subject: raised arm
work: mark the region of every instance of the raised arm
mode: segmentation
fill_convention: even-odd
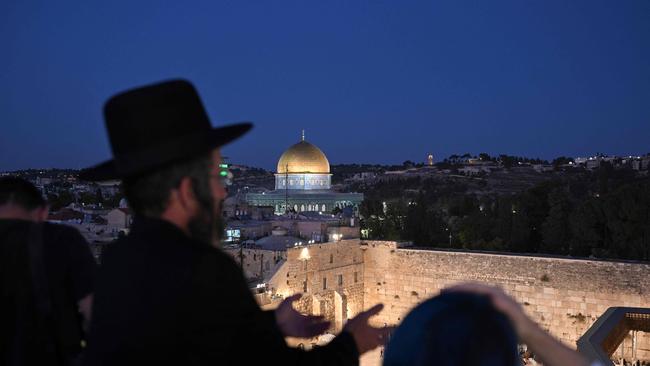
[[[485,295],[491,299],[492,303],[496,309],[502,312],[510,319],[520,338],[541,360],[545,365],[554,366],[588,366],[588,361],[577,352],[569,348],[546,332],[536,323],[525,314],[521,306],[512,298],[506,294],[499,288],[476,283],[463,283],[444,290],[442,291],[450,291],[467,292]]]

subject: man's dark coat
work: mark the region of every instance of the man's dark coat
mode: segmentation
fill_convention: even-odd
[[[109,247],[105,254],[96,289],[89,346],[85,361],[86,365],[252,365],[271,364],[294,365],[357,365],[359,356],[352,336],[345,331],[326,346],[307,352],[288,347],[277,325],[272,312],[261,311],[248,287],[240,269],[232,259],[220,250],[191,239],[174,225],[162,220],[138,217],[134,223],[130,235]]]

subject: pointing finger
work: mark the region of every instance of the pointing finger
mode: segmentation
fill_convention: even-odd
[[[377,314],[383,309],[384,305],[382,304],[378,304],[365,311],[360,313],[357,317],[365,319],[367,319]]]
[[[285,302],[292,303],[298,300],[302,297],[302,295],[301,293],[297,293],[297,294],[292,295],[284,299]]]
[[[323,316],[317,315],[306,315],[305,317],[307,321],[312,322],[322,322],[324,318]]]

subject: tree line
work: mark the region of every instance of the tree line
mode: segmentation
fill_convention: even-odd
[[[615,169],[610,164],[604,164],[595,171],[547,181],[514,195],[493,195],[468,193],[464,185],[457,183],[451,184],[433,180],[416,178],[397,182],[382,182],[365,190],[366,198],[361,207],[362,227],[370,239],[410,241],[416,246],[564,255],[583,257],[650,260],[650,178],[636,175],[631,170]]]

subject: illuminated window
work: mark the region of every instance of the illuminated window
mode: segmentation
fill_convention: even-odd
[[[324,203],[322,206],[321,212],[322,211],[326,211],[326,207]]]

